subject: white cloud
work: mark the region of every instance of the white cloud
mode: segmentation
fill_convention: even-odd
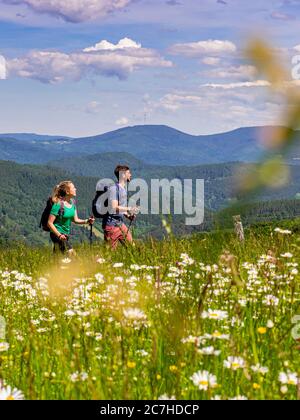
[[[267,87],[271,86],[269,82],[264,80],[256,80],[258,81],[250,82],[241,82],[235,83],[219,84],[209,83],[201,85],[200,87],[207,88],[219,89],[230,90],[243,88],[262,87]]]
[[[238,88],[234,90],[218,89],[212,89],[208,87],[202,87],[188,91],[174,91],[163,96],[155,103],[153,108],[157,111],[163,113],[165,119],[170,117],[179,121],[183,118],[188,118],[188,121],[197,121],[199,127],[209,127],[209,133],[214,133],[229,130],[243,126],[270,125],[278,123],[278,119],[282,112],[284,106],[281,97],[274,95],[270,97],[266,90],[258,86],[251,89]]]
[[[236,53],[237,49],[236,45],[230,41],[212,40],[206,40],[208,41],[203,41],[188,43],[179,43],[174,45],[170,47],[169,52],[172,54],[185,56],[191,58],[197,58],[207,54],[212,55],[216,55],[229,54]]]
[[[215,66],[219,64],[221,60],[219,59],[221,58],[213,57],[205,57],[202,61],[202,63],[210,66]]]
[[[45,83],[58,83],[67,79],[77,81],[89,75],[100,75],[110,77],[115,76],[121,79],[126,79],[129,75],[135,71],[143,68],[166,67],[172,67],[172,62],[168,61],[163,58],[154,50],[140,47],[138,48],[124,48],[113,50],[97,50],[90,52],[86,52],[82,51],[73,53],[64,53],[57,51],[32,51],[26,56],[10,60],[7,63],[10,76],[17,76],[27,78],[35,79]]]
[[[0,80],[5,80],[7,76],[6,65],[6,61],[5,57],[4,57],[0,55]]]
[[[123,117],[119,119],[114,123],[118,126],[126,126],[130,123],[129,122],[128,118],[124,117]]]
[[[300,52],[300,43],[298,46],[297,44],[294,48],[293,46],[293,50],[296,50],[294,51]]]
[[[67,21],[75,23],[87,21],[104,17],[115,11],[123,9],[130,4],[133,3],[133,0],[1,0],[5,3],[11,5],[25,5],[37,13],[42,13],[61,18]]]
[[[205,71],[200,74],[203,76],[212,78],[231,79],[242,79],[248,80],[254,78],[258,73],[257,69],[253,66],[249,65],[241,65],[239,66],[231,66],[227,68],[219,68],[208,71]]]
[[[270,16],[274,19],[276,20],[280,20],[287,21],[294,20],[295,18],[294,16],[284,13],[277,11],[273,11]]]
[[[156,107],[165,109],[171,111],[176,111],[182,108],[186,107],[195,106],[199,106],[203,100],[203,96],[184,92],[176,92],[174,93],[170,93],[163,96],[156,105]]]
[[[132,40],[128,38],[123,38],[117,43],[119,44],[113,44],[105,40],[102,41],[96,44],[95,46],[86,48],[83,50],[84,52],[103,51],[103,50],[108,51],[120,50],[125,49],[132,48],[139,49],[141,48],[141,44],[139,44]]]

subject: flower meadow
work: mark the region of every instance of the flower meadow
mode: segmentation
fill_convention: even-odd
[[[219,232],[197,235],[182,239],[168,238],[162,242],[149,241],[112,253],[103,245],[79,246],[77,259],[54,258],[49,249],[33,249],[17,246],[2,250],[0,257],[0,400],[37,399],[61,399],[214,400],[299,399],[300,352],[297,332],[300,328],[295,317],[300,314],[300,281],[299,268],[300,246],[298,235],[287,229],[267,227],[246,232],[245,244],[240,244],[231,232]]]

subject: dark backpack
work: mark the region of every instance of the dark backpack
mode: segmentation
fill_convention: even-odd
[[[107,193],[109,189],[112,185],[105,184],[101,184],[97,191],[95,196],[92,202],[92,211],[95,218],[100,219],[104,219],[109,214],[108,209],[108,199],[107,197],[100,208],[100,199],[103,195],[103,194]],[[119,187],[117,183],[118,199],[118,203],[119,201]]]
[[[49,197],[47,201],[46,206],[42,214],[40,222],[40,228],[47,232],[50,232],[50,230],[48,226],[48,222],[50,214],[51,211],[54,203],[53,202],[52,197]],[[62,199],[60,203],[60,208],[58,216],[61,217],[64,215],[64,202]]]

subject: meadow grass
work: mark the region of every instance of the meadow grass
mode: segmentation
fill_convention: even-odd
[[[178,239],[170,236],[163,241],[137,242],[135,247],[121,248],[114,254],[101,243],[92,246],[78,246],[78,257],[72,261],[60,257],[54,258],[50,248],[32,249],[20,245],[0,251],[0,314],[6,321],[6,333],[0,340],[0,373],[3,387],[9,385],[22,391],[26,399],[192,399],[196,400],[241,398],[256,399],[297,399],[299,395],[300,354],[292,331],[295,326],[291,319],[300,312],[298,261],[300,254],[300,242],[297,234],[277,233],[272,225],[246,231],[246,240],[244,244],[239,243],[231,231],[220,231]]]

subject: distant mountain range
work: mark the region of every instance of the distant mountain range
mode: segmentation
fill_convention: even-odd
[[[63,139],[71,139],[70,137],[62,136],[56,136],[44,135],[32,133],[8,133],[4,134],[0,134],[0,138],[12,138],[16,140],[20,140],[32,143],[39,141],[44,142]]]
[[[212,135],[192,136],[166,126],[158,126],[145,125],[124,128],[101,135],[74,139],[62,136],[45,136],[33,134],[0,134],[0,160],[7,160],[22,163],[37,163],[42,164],[50,161],[63,159],[71,157],[79,157],[110,152],[128,153],[150,165],[164,165],[171,166],[182,165],[186,166],[222,163],[237,161],[242,162],[256,162],[264,152],[259,140],[259,131],[262,127],[241,128],[230,132]],[[291,153],[289,161],[300,156],[300,148],[298,144]],[[298,163],[296,159],[293,163]]]

